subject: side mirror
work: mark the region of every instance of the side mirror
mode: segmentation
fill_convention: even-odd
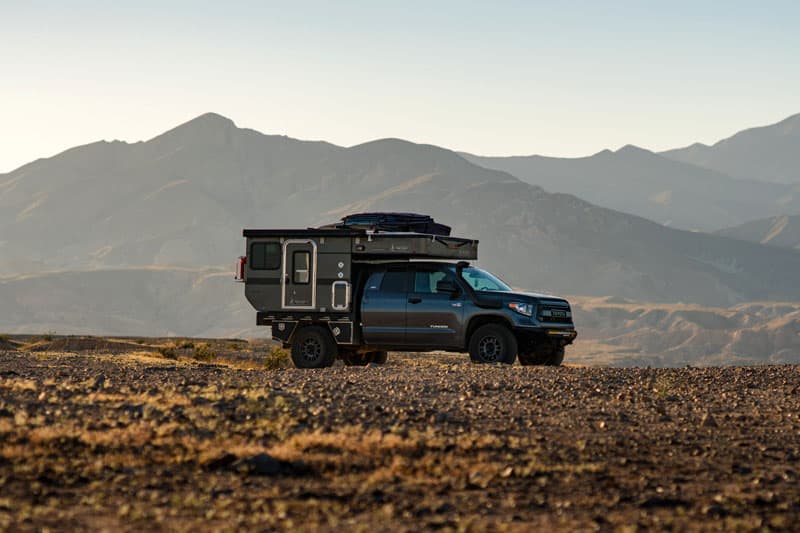
[[[442,293],[456,294],[460,292],[459,288],[454,281],[446,280],[441,280],[436,283],[436,291]]]

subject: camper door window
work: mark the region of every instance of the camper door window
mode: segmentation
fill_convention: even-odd
[[[252,244],[248,261],[251,269],[256,270],[276,270],[280,268],[281,264],[281,247],[279,243],[275,242],[263,242]]]
[[[293,254],[293,284],[308,284],[310,280],[310,252],[306,251],[295,251]]]

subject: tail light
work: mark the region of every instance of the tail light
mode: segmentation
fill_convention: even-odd
[[[245,276],[246,256],[240,256],[236,262],[235,271],[235,281],[241,282],[245,282]]]

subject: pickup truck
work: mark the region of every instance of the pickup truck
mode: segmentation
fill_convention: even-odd
[[[409,261],[388,263],[367,267],[364,286],[357,289],[362,344],[357,347],[341,346],[338,352],[346,364],[361,364],[385,361],[387,350],[468,352],[473,362],[513,364],[517,357],[522,365],[560,365],[564,357],[565,347],[576,338],[569,302],[561,298],[531,293],[517,292],[490,272],[462,263]],[[323,364],[323,330],[312,330],[306,333],[301,330],[292,338],[293,358],[304,357],[303,364]]]
[[[256,310],[256,325],[271,326],[272,336],[290,350],[293,361],[298,368],[328,367],[340,358],[347,366],[386,362],[388,350],[468,352],[473,362],[512,364],[518,359],[522,365],[561,365],[566,347],[576,338],[569,302],[559,297],[515,291],[497,277],[470,264],[466,259],[477,259],[478,240],[450,236],[450,227],[433,221],[431,217],[409,213],[364,213],[345,217],[341,223],[318,228],[298,229],[245,229],[246,253],[236,264],[236,280],[245,283],[245,296]]]

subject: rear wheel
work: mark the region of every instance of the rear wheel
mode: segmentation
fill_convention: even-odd
[[[331,366],[336,358],[337,352],[337,346],[335,341],[327,330],[318,326],[306,326],[299,330],[293,337],[291,351],[291,356],[294,363],[297,368],[319,368]]]
[[[500,324],[491,323],[478,327],[470,338],[469,347],[470,358],[473,362],[482,363],[494,363],[513,364],[516,358],[517,350],[517,342],[511,331],[506,327]]]

